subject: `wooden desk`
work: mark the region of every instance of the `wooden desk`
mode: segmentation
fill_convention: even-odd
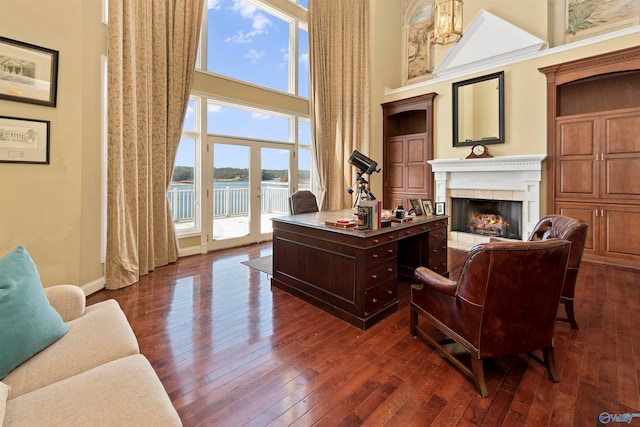
[[[334,221],[339,218],[352,216],[351,210],[303,214],[273,218],[273,270],[272,285],[291,293],[360,328],[365,329],[397,310],[397,279],[413,280],[413,272],[417,266],[423,265],[443,275],[447,275],[447,232],[448,216],[419,216],[406,223],[392,223],[391,227],[374,230],[345,229],[326,226],[324,221]]]

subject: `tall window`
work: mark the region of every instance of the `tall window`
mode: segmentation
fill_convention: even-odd
[[[189,234],[198,232],[200,223],[199,202],[199,192],[200,188],[198,162],[200,146],[200,116],[199,112],[200,100],[192,96],[187,107],[182,135],[178,148],[175,161],[171,184],[167,193],[177,233],[181,235]]]
[[[216,181],[216,166],[212,163],[224,160],[232,166],[237,158],[224,150],[233,146],[247,146],[259,149],[263,164],[256,166],[263,169],[262,175],[285,173],[288,167],[291,180],[278,176],[278,184],[287,183],[285,190],[303,188],[314,189],[314,165],[311,155],[311,135],[308,104],[309,84],[307,14],[308,0],[203,0],[205,4],[201,40],[192,95],[176,159],[172,184],[168,193],[179,237],[200,234],[202,241],[211,241],[206,234],[211,222],[215,222],[217,214],[214,197],[217,188],[209,181]],[[273,188],[283,187],[273,184]]]

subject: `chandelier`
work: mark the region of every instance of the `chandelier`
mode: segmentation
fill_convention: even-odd
[[[435,0],[434,13],[434,32],[433,43],[443,45],[456,42],[462,37],[463,13],[463,0]]]

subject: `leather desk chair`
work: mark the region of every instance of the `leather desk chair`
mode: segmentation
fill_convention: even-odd
[[[315,195],[311,191],[305,190],[300,190],[293,193],[289,198],[290,211],[292,215],[304,213],[310,213],[319,211]]]
[[[568,321],[573,329],[578,329],[578,325],[575,318],[574,309],[574,298],[576,282],[587,236],[588,225],[580,220],[560,215],[549,215],[542,218],[535,227],[528,241],[543,240],[553,238],[569,240],[572,243],[567,272],[560,301],[564,306],[567,318],[560,318],[556,320]]]
[[[559,376],[555,365],[553,331],[567,266],[571,243],[565,240],[554,239],[536,242],[495,242],[476,245],[469,252],[457,282],[442,276],[424,267],[418,267],[414,274],[420,284],[412,285],[410,307],[410,333],[414,336],[419,336],[441,352],[458,368],[473,379],[480,395],[485,398],[488,394],[484,376],[483,359],[525,353],[546,367],[550,379],[558,383]],[[451,343],[457,343],[469,352],[471,360],[471,368],[444,346]],[[447,340],[439,341],[420,328],[419,318],[423,318],[447,336]],[[542,350],[543,360],[530,352]]]
[[[565,239],[571,242],[571,250],[569,259],[567,272],[560,302],[565,307],[566,318],[558,318],[557,320],[569,322],[572,329],[578,329],[578,325],[575,318],[574,309],[574,299],[576,282],[587,236],[588,225],[580,220],[561,215],[553,214],[541,218],[534,228],[528,240],[533,241],[551,239]],[[498,238],[492,238],[491,241],[503,241]]]

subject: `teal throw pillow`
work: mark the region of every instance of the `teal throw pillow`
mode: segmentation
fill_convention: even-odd
[[[51,306],[42,287],[38,271],[28,252],[21,246],[0,259],[0,380],[21,364],[65,335],[69,329],[60,316]]]

